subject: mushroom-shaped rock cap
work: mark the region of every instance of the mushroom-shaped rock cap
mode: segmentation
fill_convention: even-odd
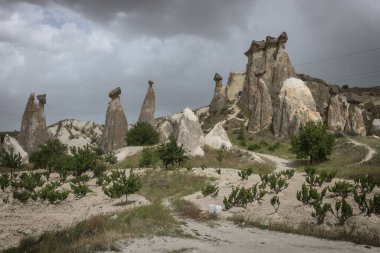
[[[217,81],[215,82],[220,81],[222,80],[222,76],[218,73],[215,73],[214,77],[214,81]]]
[[[286,43],[288,41],[288,37],[286,32],[282,32],[279,36],[278,38],[278,42],[281,43]]]
[[[120,87],[118,87],[109,92],[109,97],[112,98],[117,98],[119,95],[120,97],[121,91]]]
[[[151,80],[148,81],[149,86],[151,86],[155,83]]]
[[[40,103],[45,104],[46,104],[46,94],[40,94],[42,95],[37,95],[37,98]]]

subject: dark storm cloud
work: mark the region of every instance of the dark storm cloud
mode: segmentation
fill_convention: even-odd
[[[309,74],[341,84],[346,83],[361,86],[380,83],[380,50],[365,53],[360,51],[379,47],[380,43],[380,2],[375,0],[356,1],[324,0],[319,1],[275,0],[268,1],[174,0],[151,1],[59,0],[8,0],[0,2],[0,130],[18,129],[27,98],[31,91],[49,94],[46,108],[47,120],[49,124],[65,118],[75,118],[103,123],[108,100],[107,92],[116,86],[121,86],[123,106],[129,122],[134,122],[137,118],[149,79],[154,80],[157,100],[157,116],[175,113],[190,105],[193,109],[210,103],[214,84],[212,77],[215,72],[221,73],[226,83],[229,71],[245,71],[246,58],[243,54],[253,40],[265,39],[266,35],[278,36],[282,31],[287,31],[289,38],[287,49],[297,72]],[[346,57],[340,57],[354,52],[360,52]]]

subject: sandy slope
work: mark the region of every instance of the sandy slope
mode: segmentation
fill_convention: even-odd
[[[140,195],[131,195],[128,200],[135,201],[127,206],[121,205],[125,199],[111,199],[104,194],[101,188],[96,186],[96,179],[91,179],[88,184],[93,192],[78,200],[71,192],[68,199],[59,204],[53,204],[30,201],[26,204],[15,202],[8,204],[4,204],[0,198],[0,250],[8,247],[17,245],[22,238],[27,235],[36,235],[48,230],[59,229],[76,223],[93,215],[113,212],[149,203],[150,202]],[[65,183],[64,188],[70,188],[69,183]],[[4,194],[1,191],[0,197]],[[54,178],[54,174],[51,176]]]
[[[367,155],[363,158],[363,160],[359,162],[361,164],[367,162],[372,159],[375,154],[377,153],[375,149],[374,149],[368,145],[357,141],[350,138],[348,138],[350,142],[357,146],[361,146],[365,147],[368,151]]]

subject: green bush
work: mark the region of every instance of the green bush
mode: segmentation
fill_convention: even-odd
[[[302,202],[303,204],[312,206],[316,204],[320,204],[325,196],[328,189],[329,188],[324,188],[320,193],[315,189],[311,186],[307,186],[306,184],[303,184],[301,190],[296,193],[297,200]]]
[[[322,202],[317,202],[313,204],[314,211],[312,213],[312,217],[316,219],[318,225],[322,224],[323,223],[328,212],[331,212],[331,205],[327,203],[322,204]]]
[[[204,197],[209,196],[213,197],[214,198],[218,196],[219,191],[219,187],[213,184],[208,184],[203,188],[202,189],[202,193]]]
[[[309,185],[314,187],[317,186],[321,187],[323,183],[327,182],[331,182],[332,180],[335,176],[335,172],[328,172],[325,170],[323,171],[319,174],[316,173],[316,169],[313,167],[307,167],[304,169],[306,173],[306,181]]]
[[[287,179],[282,177],[282,174],[280,173],[272,173],[274,174],[262,175],[260,173],[260,177],[262,181],[262,188],[264,188],[267,186],[269,186],[272,191],[277,194],[288,187]]]
[[[138,146],[153,145],[158,143],[159,139],[159,133],[148,123],[142,122],[138,122],[129,130],[126,139],[128,145],[131,146]]]
[[[372,176],[368,176],[368,175],[364,177],[359,177],[354,179],[355,186],[355,189],[359,189],[361,193],[367,193],[367,194],[372,192],[376,186],[377,185],[376,182],[375,178]]]
[[[276,195],[274,195],[271,200],[271,204],[275,210],[275,213],[277,213],[280,205],[280,201],[278,196]]]
[[[172,165],[176,164],[179,166],[187,160],[188,158],[185,154],[185,149],[184,151],[183,145],[179,146],[177,144],[177,140],[174,136],[170,136],[169,141],[170,142],[164,143],[159,146],[157,151],[162,162],[166,169],[168,165]]]
[[[8,151],[4,149],[0,149],[0,166],[1,166],[12,169],[11,170],[11,180],[13,177],[13,172],[15,169],[19,169],[21,166],[21,157],[20,153],[16,154],[13,148],[11,148],[10,151]]]
[[[294,136],[291,141],[291,149],[298,159],[308,158],[311,163],[318,161],[323,161],[327,159],[327,156],[331,154],[333,145],[335,140],[334,134],[329,133],[326,126],[319,122],[309,122],[300,127],[298,135]]]
[[[295,169],[288,169],[286,170],[282,170],[280,173],[281,175],[285,177],[285,178],[289,180],[290,179],[294,176],[295,172]]]
[[[339,196],[343,198],[344,198],[348,197],[349,193],[352,193],[354,189],[354,186],[350,183],[346,181],[337,181],[339,182],[335,182],[335,184],[331,187],[329,187],[329,191],[333,193],[338,197]]]
[[[228,197],[224,197],[223,204],[225,205],[225,209],[227,210],[235,206],[236,207],[241,207],[246,208],[248,203],[252,203],[252,202],[261,200],[265,195],[267,193],[265,190],[259,189],[258,188],[256,183],[254,186],[250,188],[239,187],[233,187],[231,193]]]
[[[101,161],[97,161],[95,167],[93,169],[94,176],[98,178],[102,176],[106,172],[107,168],[106,164],[103,164],[105,163]]]
[[[47,200],[50,202],[48,203],[54,204],[59,203],[68,198],[69,192],[65,190],[59,189],[57,187],[61,185],[58,183],[51,182],[41,189],[38,193],[39,198],[43,200]]]
[[[104,161],[107,163],[112,164],[116,164],[118,161],[116,156],[114,152],[107,152],[104,156]]]
[[[94,168],[96,168],[98,157],[94,151],[87,145],[84,148],[70,147],[70,150],[72,154],[69,163],[71,167],[71,170],[75,171],[76,176],[79,176],[88,170],[94,170]]]
[[[91,191],[87,185],[83,183],[78,183],[76,184],[72,184],[70,185],[73,192],[76,197],[80,198],[86,196],[87,193]]]
[[[13,196],[13,198],[18,200],[22,203],[26,203],[30,198],[34,200],[38,199],[37,198],[37,195],[33,192],[31,192],[27,190],[18,190],[14,189],[12,192]]]
[[[10,182],[10,176],[6,173],[2,173],[0,176],[0,187],[2,190],[3,192],[8,186],[9,188]]]
[[[216,158],[219,163],[219,168],[223,167],[222,166],[222,163],[225,158],[226,158],[228,154],[228,150],[226,146],[224,145],[223,144],[220,148],[220,149],[217,150],[216,154]]]
[[[29,161],[36,168],[48,169],[49,171],[50,172],[58,166],[62,166],[61,161],[61,157],[66,155],[67,151],[67,145],[63,144],[59,139],[50,139],[44,144],[39,146],[38,150],[35,151],[30,154]]]
[[[104,179],[103,190],[106,195],[112,198],[119,198],[124,195],[126,196],[126,202],[127,204],[129,194],[132,194],[138,191],[142,188],[142,182],[140,178],[131,171],[131,172],[128,178],[126,176],[125,171],[121,170],[116,170],[111,172],[111,175],[105,177]]]
[[[71,182],[75,184],[81,183],[85,183],[89,181],[90,179],[91,178],[87,175],[82,175],[78,176],[73,179],[72,180]]]
[[[158,159],[157,155],[157,151],[153,148],[144,147],[141,153],[141,155],[139,161],[139,167],[141,168],[146,167],[153,166],[157,163]]]
[[[261,146],[257,144],[251,144],[246,148],[250,151],[253,151],[261,149]]]
[[[248,180],[248,178],[251,174],[252,176],[253,170],[250,166],[250,168],[247,168],[240,171],[238,171],[238,174],[242,181],[244,180]]]
[[[346,201],[344,197],[342,200],[337,200],[335,204],[335,210],[331,209],[331,213],[338,219],[339,225],[343,225],[347,219],[351,217],[353,214],[353,210],[351,206]]]
[[[24,189],[28,191],[35,191],[33,190],[37,187],[41,187],[44,183],[44,181],[42,178],[43,174],[41,173],[22,173],[17,181],[13,181],[11,184],[14,189]]]

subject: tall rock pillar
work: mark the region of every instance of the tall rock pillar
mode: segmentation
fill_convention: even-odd
[[[150,80],[148,81],[149,87],[142,105],[140,115],[138,121],[139,122],[144,122],[153,125],[154,120],[155,106],[155,95],[153,87],[154,82]]]
[[[214,79],[215,82],[214,95],[210,105],[209,111],[210,115],[213,115],[220,114],[226,106],[226,90],[222,83],[222,77],[220,74],[216,73],[215,72]]]
[[[101,141],[101,148],[105,151],[112,151],[122,147],[125,142],[125,140],[127,133],[127,120],[120,102],[120,97],[121,91],[120,87],[117,87],[108,94],[111,99],[109,103],[106,115],[105,125]]]

